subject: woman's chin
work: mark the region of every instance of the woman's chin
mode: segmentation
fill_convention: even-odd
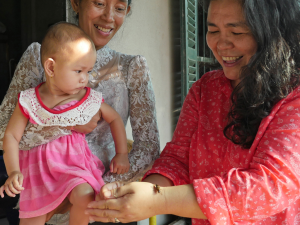
[[[229,79],[233,88],[237,86],[236,85],[240,82],[239,78],[239,74],[237,73],[235,73],[227,71],[224,70],[225,77]]]
[[[102,48],[103,47],[108,44],[108,43],[112,38],[112,36],[107,36],[109,37],[98,37],[93,39],[95,46],[97,50]]]

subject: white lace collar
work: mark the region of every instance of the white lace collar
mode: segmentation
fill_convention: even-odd
[[[55,111],[46,107],[42,102],[39,96],[38,92],[38,88],[41,84],[36,87],[21,92],[19,98],[19,104],[25,109],[26,109],[30,117],[38,124],[44,126],[61,126],[65,127],[68,126],[83,125],[89,122],[95,114],[99,111],[102,101],[102,93],[93,90],[87,87],[87,92],[83,99],[73,106],[61,111]]]

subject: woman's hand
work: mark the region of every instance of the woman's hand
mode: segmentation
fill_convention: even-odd
[[[97,124],[100,119],[100,113],[96,113],[88,123],[84,125],[77,125],[73,127],[67,127],[67,129],[74,130],[77,132],[85,134],[87,134],[93,131],[97,126]]]
[[[14,197],[18,194],[23,190],[24,190],[24,187],[22,187],[23,181],[23,174],[19,171],[13,171],[8,178],[3,186],[0,187],[0,195],[3,199],[4,195],[4,191],[6,192],[8,196],[13,197]]]
[[[123,223],[138,221],[148,218],[155,215],[164,213],[163,209],[164,207],[164,200],[163,193],[159,193],[155,191],[153,184],[145,182],[135,182],[124,185],[119,182],[113,182],[115,183],[110,183],[103,186],[100,193],[96,198],[96,201],[89,203],[88,208],[86,211],[86,214],[90,215],[90,221],[111,222],[117,222],[118,220]]]

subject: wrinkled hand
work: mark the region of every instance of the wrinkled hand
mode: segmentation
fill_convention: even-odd
[[[130,164],[128,158],[128,153],[117,153],[113,158],[111,161],[110,166],[110,172],[112,173],[123,174],[128,172],[130,167]]]
[[[6,192],[8,196],[13,197],[14,197],[18,194],[23,190],[24,190],[24,187],[22,187],[23,181],[23,174],[19,171],[13,171],[8,178],[3,186],[0,187],[0,195],[3,199],[4,195],[4,191]]]
[[[80,133],[87,134],[93,131],[97,126],[97,124],[100,119],[100,113],[96,113],[89,122],[90,123],[88,123],[84,125],[76,125],[74,128],[75,131]]]
[[[96,198],[96,200],[88,204],[88,208],[85,213],[90,215],[90,221],[111,222],[115,222],[116,217],[120,222],[125,223],[143,220],[160,213],[161,201],[157,201],[157,197],[161,195],[154,192],[153,184],[145,182],[134,182],[127,184],[123,186],[121,182],[113,182],[103,186],[99,194]]]

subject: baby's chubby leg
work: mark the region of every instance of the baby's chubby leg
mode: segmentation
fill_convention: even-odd
[[[68,197],[70,202],[72,205],[70,212],[70,216],[69,225],[87,225],[89,221],[89,216],[84,213],[87,207],[88,203],[89,203],[94,200],[94,191],[92,187],[87,183],[83,183],[75,187],[71,192]]]
[[[21,218],[20,221],[20,225],[44,225],[46,221],[46,215],[43,215],[41,216],[29,218]]]

